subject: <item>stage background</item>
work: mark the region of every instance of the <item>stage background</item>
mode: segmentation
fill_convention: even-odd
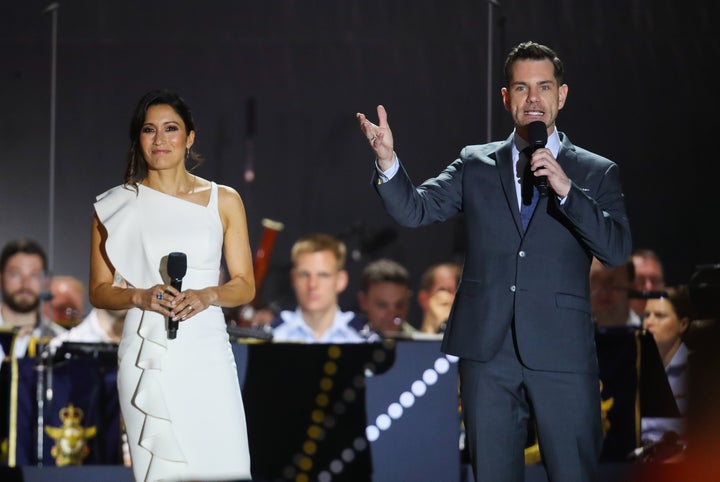
[[[510,47],[529,38],[553,46],[566,63],[570,98],[558,121],[573,142],[619,162],[636,246],[654,247],[666,263],[668,283],[686,283],[698,263],[718,262],[717,235],[709,233],[719,168],[713,152],[716,102],[710,72],[720,58],[720,41],[712,24],[718,4],[704,0],[638,0],[621,2],[552,0],[530,3],[519,0],[499,1],[497,6],[473,0],[359,0],[275,1],[220,0],[199,3],[191,0],[155,1],[66,0],[58,10],[57,123],[53,272],[87,278],[90,222],[94,197],[122,180],[130,114],[140,96],[150,88],[167,87],[178,90],[193,107],[198,126],[196,146],[207,160],[197,174],[237,188],[245,200],[253,251],[261,240],[261,218],[273,218],[286,224],[278,238],[264,292],[266,300],[287,300],[289,248],[299,235],[319,231],[343,236],[354,255],[348,265],[352,281],[341,299],[344,308],[354,309],[360,269],[373,258],[389,255],[407,266],[415,279],[431,263],[459,258],[463,248],[457,221],[415,230],[398,228],[385,213],[369,182],[373,161],[353,115],[360,110],[375,119],[375,104],[386,104],[398,152],[417,182],[436,173],[454,159],[463,145],[505,138],[512,128],[500,98],[502,60]],[[50,1],[0,1],[0,160],[0,244],[25,234],[48,246],[51,54],[51,16],[40,14]],[[249,183],[243,177],[250,150],[254,151],[255,179]]]

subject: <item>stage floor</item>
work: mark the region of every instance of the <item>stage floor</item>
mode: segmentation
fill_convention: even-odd
[[[88,466],[86,467],[44,467],[0,468],[0,480],[5,482],[133,482],[132,474],[129,468],[121,466]],[[599,482],[623,482],[632,480],[635,466],[621,463],[614,463],[610,464],[601,464],[601,468]],[[543,466],[527,466],[525,482],[548,482]],[[432,481],[435,482],[458,482],[449,475],[447,481]]]

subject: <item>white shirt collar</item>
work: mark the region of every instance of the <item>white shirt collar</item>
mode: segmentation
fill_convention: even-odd
[[[545,147],[549,149],[554,157],[557,158],[561,144],[558,132],[556,125],[552,132],[549,136]],[[515,129],[513,137],[513,159],[517,162],[520,152],[524,149],[529,146],[529,143],[518,135],[517,131]]]

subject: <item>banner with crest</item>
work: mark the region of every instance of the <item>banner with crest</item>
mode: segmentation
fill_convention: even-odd
[[[60,353],[39,364],[37,358],[6,358],[0,368],[0,464],[15,467],[34,465],[50,466],[123,464],[120,423],[116,384],[116,360],[114,356],[109,358]],[[42,417],[37,415],[42,406]]]

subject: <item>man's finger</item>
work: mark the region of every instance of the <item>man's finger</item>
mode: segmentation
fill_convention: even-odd
[[[378,105],[377,108],[377,112],[379,123],[379,127],[383,128],[387,128],[388,127],[387,118],[387,114],[385,109],[383,105]]]

